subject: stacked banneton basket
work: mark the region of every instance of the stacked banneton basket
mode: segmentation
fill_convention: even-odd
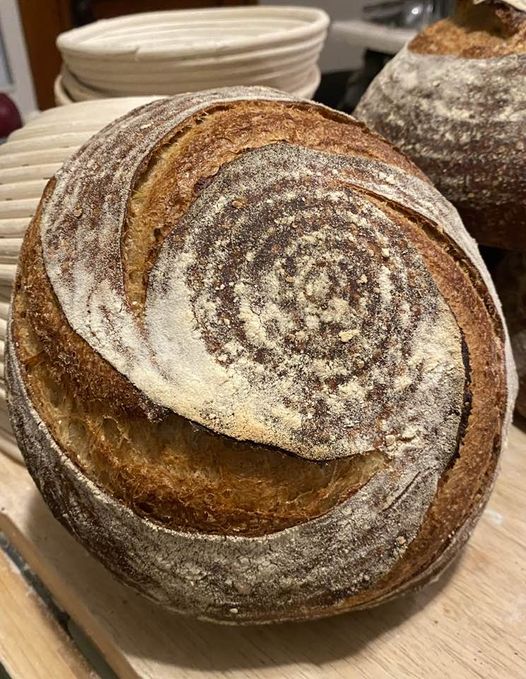
[[[20,459],[7,414],[4,380],[4,346],[7,318],[12,285],[15,275],[18,257],[24,234],[37,206],[46,183],[55,173],[66,159],[96,132],[114,119],[151,99],[146,97],[133,97],[81,103],[62,108],[50,109],[40,114],[21,129],[13,133],[5,144],[0,146],[0,338],[0,448]]]
[[[259,85],[273,87],[308,99],[313,95],[320,81],[318,58],[325,41],[329,20],[326,12],[314,8],[292,7],[246,7],[242,8],[157,12],[140,14],[100,21],[62,34],[56,41],[64,62],[62,72],[55,82],[56,104],[109,97],[143,95],[170,95],[216,87],[239,85]]]

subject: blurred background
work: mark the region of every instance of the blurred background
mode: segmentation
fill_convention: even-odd
[[[260,3],[254,0],[3,0],[0,4],[0,90],[14,101],[24,117],[35,110],[42,110],[55,105],[54,82],[61,69],[62,59],[55,43],[58,35],[75,27],[82,26],[100,19],[148,11],[255,5],[289,6],[298,5],[321,8],[329,15],[331,24],[319,62],[322,78],[313,98],[350,112],[370,80],[389,58],[420,28],[431,21],[448,14],[451,6],[451,0],[337,0],[292,2],[288,0],[266,0]]]

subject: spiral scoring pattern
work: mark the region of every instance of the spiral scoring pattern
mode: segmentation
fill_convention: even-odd
[[[426,437],[428,432],[407,425],[413,421],[426,421],[418,416],[420,406],[437,415],[433,428],[448,418],[452,411],[460,417],[464,376],[459,331],[419,255],[392,221],[366,198],[342,181],[343,164],[319,152],[279,144],[246,154],[229,164],[204,190],[181,224],[181,231],[189,234],[184,242],[175,230],[164,244],[151,277],[145,319],[161,371],[174,383],[178,383],[183,369],[162,346],[176,346],[183,366],[188,366],[199,391],[205,394],[202,410],[207,421],[220,422],[260,440],[270,426],[274,431],[274,441],[307,457],[327,458],[362,453],[385,445],[385,438]],[[426,343],[428,355],[436,357],[430,372],[422,347]],[[429,399],[428,382],[431,373],[438,386]]]
[[[134,188],[153,154],[188,117],[214,103],[266,99],[301,105],[269,90],[240,89],[154,102],[106,129],[65,166],[41,207],[39,227],[46,272],[70,328],[152,400],[223,434],[280,446],[303,457],[325,460],[379,449],[388,460],[357,491],[322,515],[278,531],[252,537],[165,529],[140,517],[78,469],[35,409],[12,338],[8,347],[8,368],[16,432],[32,472],[54,512],[108,567],[157,600],[183,611],[214,619],[244,621],[300,618],[323,614],[333,605],[341,611],[352,597],[368,602],[385,596],[385,581],[417,542],[446,471],[460,445],[469,411],[469,366],[463,363],[464,338],[440,290],[454,298],[453,281],[473,287],[479,273],[485,280],[479,298],[473,292],[477,314],[467,330],[486,343],[498,313],[476,249],[450,205],[414,171],[374,160],[375,156],[327,153],[297,144],[277,143],[240,154],[201,182],[197,197],[161,243],[151,264],[145,305],[138,315],[125,294],[122,237]],[[466,537],[492,482],[465,488],[477,499],[446,524],[448,533],[419,554],[422,560],[389,591],[432,574],[437,553],[446,562]],[[474,348],[475,370],[490,374],[484,347]],[[498,437],[487,431],[492,452],[508,425],[498,421]],[[488,392],[498,420],[499,395]],[[462,312],[463,297],[451,301]],[[438,540],[432,524],[430,543]],[[465,270],[455,262],[465,256]]]
[[[63,169],[42,213],[42,240],[47,273],[69,323],[76,332],[155,403],[221,433],[280,447],[308,458],[327,459],[363,453],[411,435],[425,445],[429,437],[442,439],[448,455],[459,425],[464,376],[459,329],[415,248],[409,245],[387,215],[351,186],[440,217],[433,190],[415,177],[415,191],[400,180],[406,173],[378,162],[324,153],[285,143],[243,153],[205,181],[197,200],[167,239],[150,274],[150,284],[142,324],[132,312],[124,291],[120,243],[131,191],[130,180],[140,172],[151,152],[177,125],[200,108],[189,97],[169,102],[156,102],[119,127],[110,128]],[[427,422],[426,428],[412,432],[412,421]],[[107,187],[101,199],[99,187],[103,181]],[[265,90],[264,99],[280,96]],[[211,92],[206,103],[220,98]]]

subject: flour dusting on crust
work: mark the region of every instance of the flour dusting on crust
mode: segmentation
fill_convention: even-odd
[[[436,224],[456,223],[457,216],[429,184],[378,161],[327,154],[284,143],[246,152],[223,168],[203,187],[197,200],[163,246],[152,269],[143,323],[132,312],[124,291],[120,241],[131,189],[144,160],[181,120],[226,95],[210,93],[204,99],[185,97],[152,103],[106,129],[64,167],[41,212],[42,239],[46,269],[62,309],[72,328],[153,402],[220,433],[279,447],[307,458],[333,459],[385,447],[385,437],[399,438],[408,421],[427,422],[419,437],[423,449],[429,444],[429,436],[443,441],[443,451],[450,451],[460,422],[464,369],[458,327],[415,247],[403,239],[397,224],[361,194],[362,190],[417,211]],[[241,98],[242,92],[229,92],[229,101]],[[282,96],[264,90],[264,99]]]
[[[356,117],[387,138],[411,158],[431,179],[443,194],[457,206],[464,218],[466,225],[481,242],[498,245],[508,231],[517,244],[526,242],[517,229],[517,224],[525,224],[526,184],[526,53],[489,58],[463,58],[456,55],[436,55],[413,52],[409,45],[403,48],[385,67],[371,84],[355,111]]]
[[[388,470],[378,474],[351,498],[324,516],[279,532],[259,537],[223,536],[180,532],[163,528],[137,515],[91,482],[53,441],[45,424],[31,405],[18,365],[9,349],[8,367],[13,425],[22,449],[33,451],[26,458],[28,468],[55,514],[83,544],[89,546],[109,569],[144,592],[157,601],[184,613],[191,613],[205,619],[236,621],[268,621],[269,610],[276,619],[303,617],[302,611],[323,607],[369,588],[399,560],[416,534],[436,490],[437,481],[443,471],[444,461],[437,460],[431,446],[423,454],[412,441],[406,441]]]
[[[380,450],[388,462],[353,494],[324,515],[279,531],[251,537],[170,530],[143,518],[91,481],[56,443],[30,398],[9,320],[6,365],[13,425],[30,472],[56,517],[114,573],[161,604],[207,619],[234,622],[257,622],[314,617],[345,608],[354,597],[367,596],[399,565],[418,538],[445,474],[458,452],[469,407],[469,368],[463,335],[420,250],[414,232],[402,229],[396,215],[412,215],[425,224],[438,252],[449,248],[464,264],[496,327],[500,322],[498,301],[477,250],[450,204],[429,184],[407,170],[369,158],[325,153],[293,144],[277,143],[241,154],[206,182],[182,219],[165,238],[152,265],[145,306],[139,317],[131,308],[125,293],[120,241],[132,189],[154,151],[186,117],[215,103],[253,98],[295,102],[280,93],[254,88],[185,96],[145,106],[102,131],[64,167],[42,207],[40,224],[45,266],[55,294],[72,329],[152,400],[225,435],[276,445],[317,462]],[[465,538],[479,509],[478,504],[438,549],[439,557],[390,590],[389,594],[432,576],[447,563]],[[507,403],[494,403],[496,410],[507,408],[502,434],[507,433],[515,389],[509,343],[506,338]],[[489,442],[490,455],[498,451],[498,442]]]

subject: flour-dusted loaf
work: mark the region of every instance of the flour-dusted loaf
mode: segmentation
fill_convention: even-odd
[[[458,209],[466,227],[481,244],[526,251],[526,0],[472,4],[472,0],[459,0],[456,15],[428,27],[403,49],[383,70],[372,83],[356,109],[356,116],[391,141],[411,158],[428,175],[438,188]]]
[[[47,183],[64,161],[96,132],[113,120],[152,99],[145,97],[121,98],[73,104],[66,109],[49,109],[33,116],[23,127],[13,132],[6,142],[0,145],[0,449],[20,461],[21,455],[14,441],[9,421],[4,384],[4,340],[12,285],[16,272],[16,265],[24,234],[35,212]]]
[[[495,283],[501,301],[509,332],[519,379],[519,390],[515,408],[522,416],[526,418],[526,253],[520,252],[506,252],[492,271]]]
[[[115,574],[148,596],[179,611],[212,620],[244,623],[313,618],[377,603],[433,577],[450,561],[468,536],[489,495],[514,398],[514,375],[509,345],[493,287],[476,248],[453,209],[418,169],[379,137],[348,116],[273,90],[242,88],[211,91],[154,102],[133,111],[94,136],[50,182],[24,242],[14,296],[7,353],[11,416],[30,472],[56,517]]]

